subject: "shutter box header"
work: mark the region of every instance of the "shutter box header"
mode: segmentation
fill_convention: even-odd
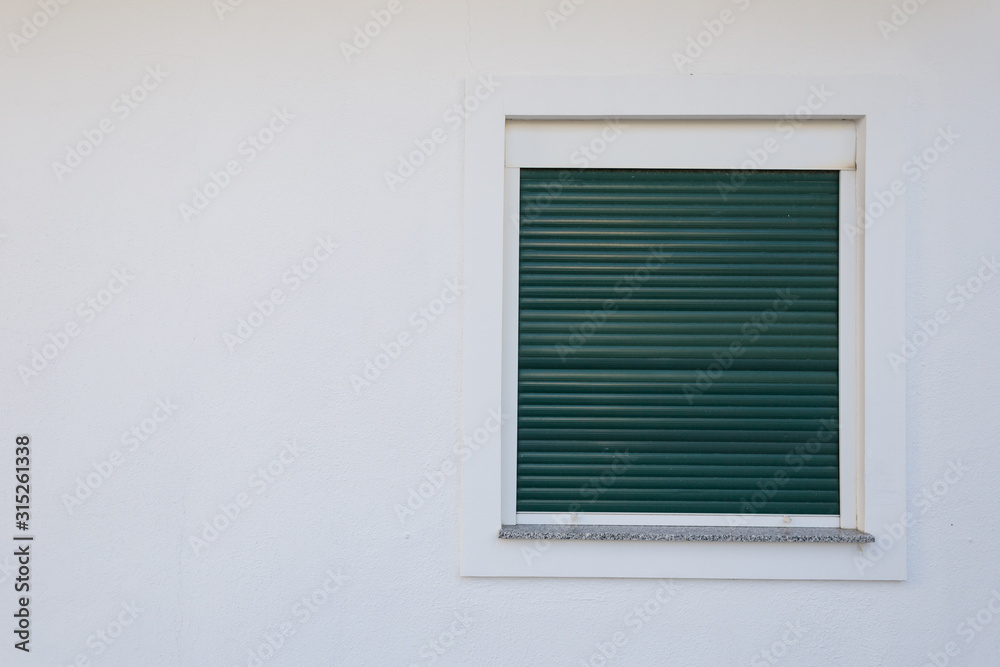
[[[598,168],[800,170],[840,170],[856,168],[857,144],[856,122],[852,120],[800,120],[794,117],[732,120],[661,120],[618,118],[571,120],[506,120],[506,162],[507,168]]]

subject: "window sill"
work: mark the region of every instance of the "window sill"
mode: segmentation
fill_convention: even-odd
[[[546,540],[551,539],[580,540],[650,541],[755,542],[838,543],[874,543],[874,536],[857,530],[834,528],[818,528],[748,527],[744,526],[722,527],[654,526],[625,526],[520,524],[502,527],[498,535],[502,539]]]

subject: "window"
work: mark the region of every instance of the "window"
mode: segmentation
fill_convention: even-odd
[[[725,170],[545,169],[510,169],[507,187],[519,189],[518,326],[516,415],[516,523],[549,524],[565,521],[590,524],[793,525],[840,527],[838,303],[839,171]]]
[[[901,387],[880,368],[865,367],[865,348],[886,341],[888,330],[870,331],[873,320],[899,331],[901,322],[865,309],[899,287],[890,268],[887,283],[871,286],[865,263],[873,248],[898,263],[897,250],[872,242],[859,223],[866,175],[873,167],[866,109],[826,113],[778,111],[794,86],[784,85],[770,102],[760,89],[738,103],[715,89],[715,113],[677,110],[711,105],[692,97],[660,98],[622,80],[566,81],[542,87],[537,80],[510,80],[497,104],[487,104],[467,130],[467,178],[464,427],[473,431],[477,413],[499,406],[505,418],[498,439],[463,464],[463,573],[525,576],[692,576],[798,578],[863,578],[848,566],[869,521],[903,508],[902,431],[873,446],[868,436],[887,424],[865,423],[867,388],[890,380],[888,424],[904,426],[892,406],[902,398]],[[906,570],[897,553],[878,573],[865,570],[865,578],[899,578]],[[865,483],[868,462],[898,466]],[[737,107],[770,106],[772,113],[741,113]],[[842,92],[821,87],[829,107]],[[877,500],[865,494],[868,486],[889,490]],[[801,87],[815,102],[817,87]],[[696,84],[677,81],[675,92]]]

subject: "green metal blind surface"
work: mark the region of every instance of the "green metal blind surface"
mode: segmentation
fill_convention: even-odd
[[[517,511],[556,512],[837,514],[839,510],[838,437],[838,171],[569,170],[524,169],[520,170],[520,216]]]

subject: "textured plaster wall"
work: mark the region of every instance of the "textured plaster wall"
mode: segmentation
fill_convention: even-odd
[[[1000,279],[985,282],[971,300],[951,293],[1000,249],[997,106],[1000,101],[1000,3],[930,0],[891,33],[893,2],[738,2],[562,1],[558,0],[346,2],[244,0],[234,8],[211,0],[54,2],[39,29],[24,28],[40,5],[28,0],[6,0],[0,10],[0,256],[1,442],[0,517],[13,513],[13,441],[18,433],[32,437],[32,651],[15,652],[10,632],[0,650],[3,665],[527,665],[674,664],[901,665],[946,660],[951,664],[984,665],[1000,662],[1000,618],[960,627],[1000,590],[1000,534],[997,523]],[[908,494],[917,520],[909,533],[909,581],[901,583],[601,580],[462,579],[458,575],[458,484],[453,474],[410,516],[395,508],[452,454],[460,413],[460,298],[447,305],[462,270],[463,130],[445,117],[470,73],[701,76],[743,74],[900,74],[913,84],[906,130],[914,153],[931,146],[940,127],[960,136],[916,181],[907,180],[907,310],[911,333],[943,307],[950,317],[906,365],[908,402]],[[391,191],[383,174],[439,127],[446,138],[411,177]],[[733,20],[679,72],[674,56],[727,8]],[[352,382],[400,334],[408,343],[369,385]],[[392,20],[348,61],[342,48],[373,15]],[[0,557],[0,611],[13,613],[13,557]],[[57,168],[86,134],[101,141],[88,155]],[[196,207],[214,172],[221,186],[203,211]],[[955,461],[968,469],[946,478]]]

